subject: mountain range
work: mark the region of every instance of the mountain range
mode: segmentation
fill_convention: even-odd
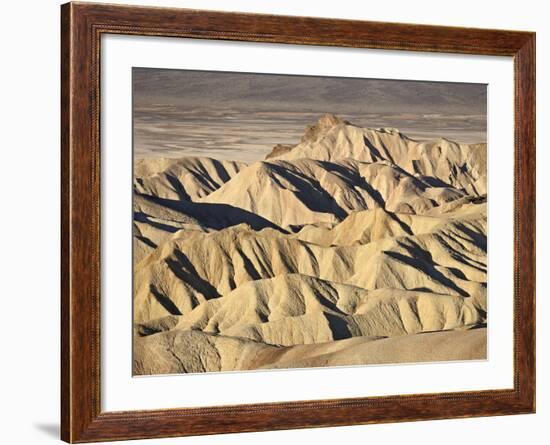
[[[164,158],[140,158],[134,164],[134,371],[135,375],[431,361],[482,359],[486,357],[487,288],[487,144],[461,144],[444,138],[428,141],[415,140],[393,128],[362,128],[330,114],[307,128],[298,144],[278,145],[261,161],[246,163],[200,157]]]

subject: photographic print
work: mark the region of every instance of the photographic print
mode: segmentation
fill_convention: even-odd
[[[478,84],[203,71],[133,68],[133,374],[148,375],[487,359],[487,85]]]

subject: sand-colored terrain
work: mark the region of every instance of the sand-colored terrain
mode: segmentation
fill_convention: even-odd
[[[306,130],[299,144],[278,146],[262,161],[248,163],[193,157],[175,159],[143,158],[136,161],[134,175],[134,374],[153,374],[477,359],[486,358],[487,285],[486,144],[460,144],[447,139],[417,141],[392,128],[364,129],[328,114]]]

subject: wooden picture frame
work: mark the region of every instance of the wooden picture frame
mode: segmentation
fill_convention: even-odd
[[[68,443],[178,436],[452,418],[534,413],[535,406],[535,33],[311,18],[83,3],[68,3],[61,7],[61,93],[62,199],[61,290],[61,437]],[[514,389],[325,400],[126,412],[102,412],[100,401],[100,156],[100,39],[103,34],[117,34],[280,43],[507,56],[514,57],[515,81],[514,313]]]

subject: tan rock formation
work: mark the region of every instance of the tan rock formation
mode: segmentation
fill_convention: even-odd
[[[205,158],[141,159],[135,165],[134,200],[134,374],[151,374],[426,361],[480,359],[486,357],[487,275],[486,144],[460,144],[444,139],[429,142],[412,140],[395,129],[362,129],[329,114],[308,128],[299,144],[278,147],[264,160],[249,165]]]

